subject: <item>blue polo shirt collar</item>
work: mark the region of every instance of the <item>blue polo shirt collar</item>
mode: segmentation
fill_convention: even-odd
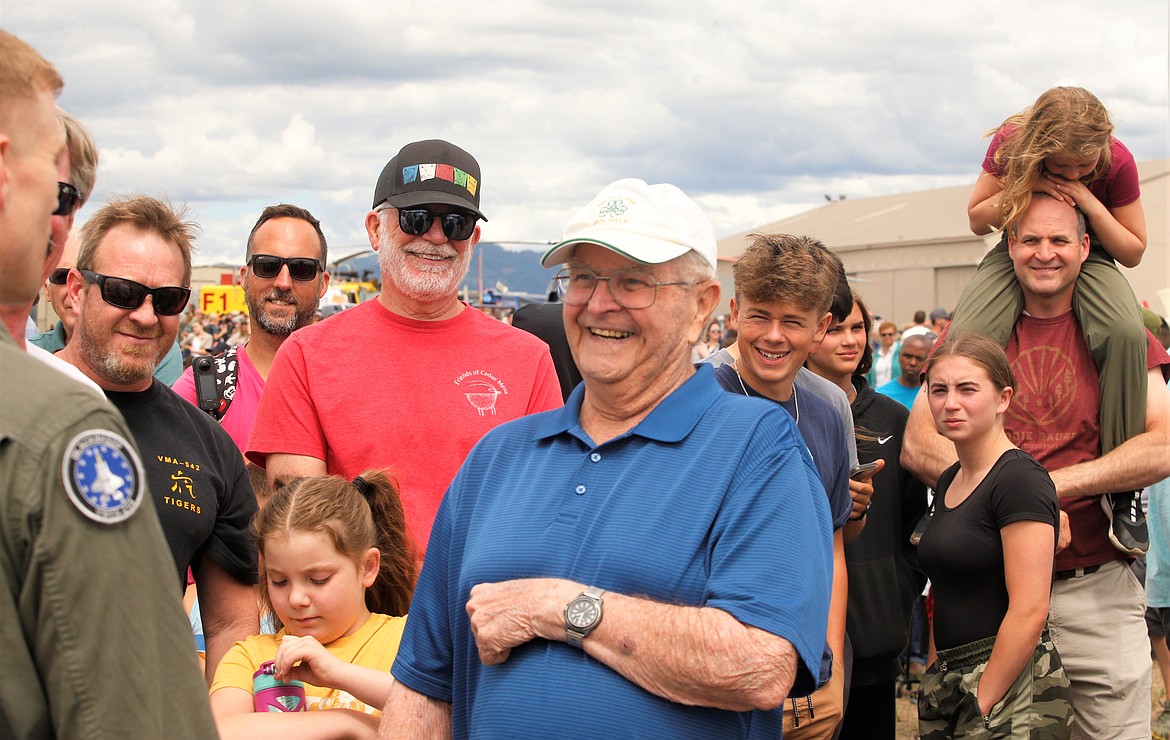
[[[665,443],[678,443],[688,436],[709,408],[724,392],[715,380],[713,366],[702,363],[693,375],[658,404],[638,425],[621,437],[635,435]],[[583,440],[589,439],[580,426],[580,412],[586,385],[583,381],[577,385],[562,408],[544,414],[535,431],[534,440],[545,439],[562,434],[571,434]]]

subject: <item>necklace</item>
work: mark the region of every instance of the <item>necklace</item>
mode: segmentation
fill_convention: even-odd
[[[797,388],[794,381],[792,388],[793,390],[793,399],[795,412],[794,415],[794,419],[795,423],[799,424],[799,405],[797,392]],[[750,395],[738,370],[737,362],[731,363],[745,397]]]

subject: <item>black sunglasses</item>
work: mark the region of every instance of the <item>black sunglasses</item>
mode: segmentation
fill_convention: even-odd
[[[56,268],[51,273],[48,279],[48,282],[55,285],[65,285],[67,281],[67,277],[70,270],[69,268]]]
[[[81,191],[69,183],[58,182],[58,206],[56,211],[51,215],[60,216],[67,216],[74,212],[80,204],[82,197]]]
[[[104,275],[88,270],[78,270],[87,281],[99,284],[101,296],[106,303],[122,309],[136,309],[142,305],[148,295],[152,297],[154,312],[159,315],[170,316],[179,314],[186,307],[191,291],[188,287],[168,286],[150,288],[140,283],[128,279]]]
[[[319,260],[301,257],[287,258],[272,255],[256,254],[247,263],[258,278],[269,279],[277,277],[284,265],[288,265],[290,277],[294,280],[301,281],[309,281],[314,279],[323,268]]]
[[[424,235],[429,231],[434,220],[440,219],[443,232],[448,238],[459,241],[469,239],[473,233],[478,218],[473,215],[459,212],[442,214],[433,213],[425,208],[398,209],[400,229],[407,234],[417,236]]]

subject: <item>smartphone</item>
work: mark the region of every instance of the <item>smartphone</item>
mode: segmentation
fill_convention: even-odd
[[[878,463],[875,461],[857,465],[852,468],[850,472],[850,478],[854,480],[862,481],[870,479],[878,467]]]

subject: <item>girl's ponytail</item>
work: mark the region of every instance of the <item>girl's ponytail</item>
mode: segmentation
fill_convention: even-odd
[[[367,471],[353,481],[355,487],[369,505],[375,534],[374,546],[381,552],[380,576],[366,593],[366,605],[372,612],[398,616],[407,614],[418,573],[415,548],[407,533],[404,511],[395,482],[382,471]]]

